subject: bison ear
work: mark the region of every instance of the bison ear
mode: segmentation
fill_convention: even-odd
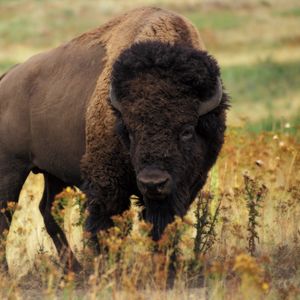
[[[112,84],[110,84],[109,91],[109,96],[111,105],[118,111],[121,112],[121,107],[120,103],[117,99],[116,94],[114,88]]]
[[[201,103],[201,104],[199,107],[198,112],[199,116],[203,115],[209,112],[215,108],[219,105],[222,99],[223,91],[221,79],[218,76],[217,80],[217,84],[215,90],[215,91],[212,97],[206,101]]]

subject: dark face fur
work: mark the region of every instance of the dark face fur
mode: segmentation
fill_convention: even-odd
[[[186,212],[197,193],[204,184],[209,170],[215,161],[223,143],[225,127],[225,111],[227,107],[227,95],[223,92],[221,103],[211,111],[204,115],[199,116],[199,106],[210,99],[215,92],[219,75],[219,69],[214,59],[205,53],[177,45],[173,46],[156,42],[147,42],[134,45],[129,49],[123,52],[113,67],[111,95],[114,99],[113,106],[117,116],[117,132],[125,148],[129,151],[132,164],[136,173],[137,185],[143,197],[140,201],[145,207],[144,218],[153,224],[153,239],[158,239],[167,224],[173,221],[174,215],[183,216]]]

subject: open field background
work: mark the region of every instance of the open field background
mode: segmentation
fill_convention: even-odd
[[[83,279],[77,287],[72,274],[66,276],[56,267],[54,247],[46,234],[37,208],[43,182],[40,176],[30,177],[22,192],[19,208],[15,213],[13,225],[9,233],[6,253],[12,276],[0,273],[0,298],[31,298],[140,299],[300,299],[300,98],[300,2],[295,0],[242,0],[238,1],[222,0],[217,1],[177,0],[112,1],[54,0],[0,0],[0,74],[16,63],[22,62],[32,55],[60,44],[89,29],[99,26],[111,17],[127,9],[143,5],[157,5],[177,11],[193,21],[201,33],[208,49],[218,60],[222,69],[222,78],[232,99],[232,107],[228,117],[229,126],[225,146],[206,186],[202,202],[210,198],[206,212],[213,214],[221,201],[217,221],[214,225],[214,232],[206,231],[202,240],[214,241],[208,251],[197,254],[194,238],[197,232],[194,227],[196,203],[179,231],[181,236],[179,272],[174,291],[164,292],[160,290],[166,274],[161,270],[151,268],[155,262],[150,261],[149,242],[140,229],[145,225],[135,226],[130,237],[125,239],[115,231],[110,235],[118,249],[113,247],[109,265],[103,267],[104,276],[97,278],[99,261],[83,263],[90,267],[91,273]],[[69,189],[62,197],[71,201],[66,205],[64,227],[74,248],[81,250],[81,226],[74,226],[78,217],[78,207],[72,204],[79,195]],[[202,269],[198,273],[188,267],[189,262]],[[122,264],[114,255],[114,251],[123,253]],[[17,279],[30,269],[30,275],[21,281]],[[201,290],[194,280],[205,282]],[[4,243],[0,252],[4,257]],[[201,280],[195,274],[203,273]],[[121,276],[116,270],[122,268]],[[192,288],[187,288],[185,282]]]

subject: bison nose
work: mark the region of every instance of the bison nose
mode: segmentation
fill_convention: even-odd
[[[142,193],[142,194],[146,194],[146,195],[155,197],[156,196],[165,195],[163,196],[170,194],[171,190],[171,182],[172,182],[170,174],[168,172],[157,169],[149,169],[145,168],[138,174],[137,179],[137,183],[139,188]]]

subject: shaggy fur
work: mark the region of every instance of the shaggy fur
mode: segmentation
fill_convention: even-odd
[[[131,91],[130,82],[136,78],[145,76],[145,74],[152,76],[159,80],[160,79],[176,89],[173,93],[174,95],[178,94],[183,95],[191,101],[195,100],[198,106],[198,101],[206,101],[213,95],[217,83],[217,79],[220,75],[219,68],[215,59],[204,51],[196,50],[192,48],[177,44],[173,45],[156,41],[148,41],[146,42],[140,42],[127,49],[122,53],[114,64],[112,75],[112,83],[116,92],[116,97],[121,99],[130,97]],[[161,90],[162,94],[165,91]]]
[[[198,32],[190,22],[177,14],[157,8],[140,8],[113,19],[105,25],[86,33],[55,49],[38,55],[19,65],[0,78],[0,193],[1,207],[5,207],[7,200],[17,201],[20,190],[29,172],[44,172],[46,185],[40,209],[45,221],[47,231],[53,239],[59,254],[63,257],[68,246],[67,241],[51,215],[51,207],[55,194],[65,185],[78,185],[86,193],[89,215],[85,228],[93,234],[112,225],[111,217],[129,208],[130,204],[129,197],[134,194],[140,197],[139,204],[144,207],[143,217],[153,224],[153,238],[158,239],[166,226],[176,215],[183,216],[205,181],[209,170],[215,161],[223,143],[225,127],[225,113],[227,106],[227,98],[225,92],[219,106],[205,115],[198,117],[198,106],[208,101],[215,92],[220,72],[216,61],[206,53]],[[137,174],[147,166],[156,167],[168,173],[172,179],[172,192],[165,200],[144,198],[137,186]],[[109,97],[110,86],[114,92],[122,110],[113,109]],[[9,227],[9,220],[0,212],[0,232]],[[79,267],[75,259],[72,268]]]
[[[133,193],[140,196],[140,204],[147,207],[142,215],[154,225],[153,236],[157,240],[167,224],[173,220],[174,213],[183,217],[196,194],[205,182],[208,170],[215,161],[222,144],[225,125],[226,94],[224,92],[222,103],[214,112],[202,117],[196,126],[201,133],[201,139],[206,139],[208,152],[203,153],[201,148],[197,154],[201,161],[196,173],[191,175],[196,161],[192,155],[183,156],[169,147],[176,147],[168,137],[174,137],[174,129],[170,125],[172,120],[181,124],[187,121],[183,116],[193,116],[193,123],[198,122],[196,113],[199,101],[207,101],[214,91],[219,69],[214,59],[204,52],[204,46],[198,32],[190,22],[178,15],[156,8],[137,9],[112,21],[98,31],[80,37],[78,41],[99,42],[104,46],[107,53],[105,68],[100,77],[87,112],[87,139],[86,152],[82,160],[82,172],[85,182],[83,189],[88,196],[90,216],[87,222],[87,230],[94,232],[111,226],[110,216],[120,213],[129,207],[129,195]],[[164,147],[171,157],[163,163],[177,176],[178,184],[171,198],[162,205],[155,203],[145,203],[136,186],[136,173],[145,163],[160,162]],[[132,131],[138,130],[146,124],[152,124],[151,133],[144,132],[145,139],[139,143],[139,149],[155,148],[154,153],[143,153],[143,150],[137,150],[142,157],[134,159],[140,155],[129,155],[125,148],[130,144],[126,121],[132,125]],[[126,98],[137,114],[120,115],[117,111],[113,115],[107,101],[110,81],[113,77],[116,94],[122,103]],[[175,106],[177,111],[170,112],[170,121],[162,117],[159,112]],[[147,96],[150,100],[142,107],[133,99],[145,99]],[[176,100],[180,97],[187,100],[188,108],[184,108]],[[184,176],[190,177],[190,182],[181,181]],[[153,97],[163,101],[153,104]],[[149,112],[148,116],[142,114],[143,109]],[[164,119],[164,123],[153,125]],[[116,122],[118,131],[114,131]],[[162,79],[158,85],[157,78]],[[111,76],[113,65],[115,70]],[[118,132],[121,138],[116,137]],[[183,166],[187,166],[183,171]]]
[[[133,193],[140,195],[136,185],[135,173],[130,162],[129,153],[122,148],[124,146],[116,135],[115,128],[116,118],[108,103],[110,81],[113,64],[124,50],[136,43],[147,41],[155,41],[172,44],[179,44],[196,49],[205,49],[198,32],[190,22],[181,16],[158,8],[143,8],[134,10],[115,19],[96,30],[76,38],[75,42],[93,45],[99,42],[106,50],[105,67],[99,78],[98,82],[86,114],[86,151],[81,163],[82,175],[85,181],[82,188],[88,196],[90,216],[87,222],[87,230],[94,232],[111,226],[110,216],[122,212],[129,207],[129,195]]]
[[[225,127],[225,117],[224,112],[228,105],[226,93],[224,93],[219,107],[204,116],[198,117],[197,109],[202,101],[207,101],[214,92],[220,72],[216,61],[205,52],[181,45],[156,42],[139,42],[123,52],[113,66],[112,79],[112,85],[116,97],[121,105],[121,112],[115,110],[118,120],[118,131],[123,143],[130,151],[131,162],[136,174],[145,167],[154,165],[160,169],[165,170],[170,174],[175,182],[172,195],[164,202],[144,199],[140,198],[140,204],[145,207],[144,218],[154,224],[153,235],[155,239],[159,238],[166,225],[172,221],[175,215],[184,216],[196,194],[205,182],[208,171],[214,163],[223,143]],[[182,142],[178,137],[187,124],[196,128],[196,134],[191,142]]]

